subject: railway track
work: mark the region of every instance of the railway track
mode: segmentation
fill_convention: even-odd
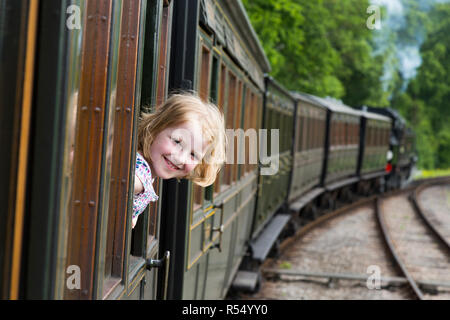
[[[364,199],[322,216],[299,230],[296,235],[284,241],[280,246],[281,257],[267,260],[261,267],[264,278],[261,290],[253,295],[242,295],[242,299],[450,299],[450,249],[448,245],[450,224],[450,198],[449,177],[414,182],[407,188]],[[448,202],[433,201],[436,192],[449,192]],[[430,188],[435,188],[434,193],[429,192]]]
[[[450,288],[450,244],[418,201],[418,194],[425,189],[428,184],[423,184],[410,193],[401,194],[377,200],[376,205],[377,216],[386,242],[394,258],[413,291],[415,296],[419,299],[433,299],[441,287]],[[419,285],[420,280],[431,282],[435,285]],[[450,298],[450,293],[439,295],[446,300]]]

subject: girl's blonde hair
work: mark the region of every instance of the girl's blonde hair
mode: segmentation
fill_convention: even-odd
[[[202,101],[199,97],[192,93],[172,94],[162,106],[161,106],[153,113],[142,113],[138,128],[138,143],[137,148],[142,154],[144,158],[151,161],[150,154],[150,147],[158,134],[167,128],[175,127],[188,121],[197,120],[202,125],[203,139],[209,143],[205,155],[202,160],[188,176],[184,177],[203,187],[210,185],[215,181],[217,174],[225,161],[225,151],[227,142],[223,114],[214,104]]]

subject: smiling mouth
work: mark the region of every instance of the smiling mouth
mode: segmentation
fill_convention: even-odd
[[[164,159],[169,168],[173,169],[174,170],[181,170],[180,168],[175,165],[169,160],[165,157],[163,156]]]

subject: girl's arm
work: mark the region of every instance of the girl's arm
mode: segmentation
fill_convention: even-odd
[[[139,179],[137,175],[135,175],[134,188],[134,194],[138,194],[144,191],[144,188],[142,183],[140,179]]]

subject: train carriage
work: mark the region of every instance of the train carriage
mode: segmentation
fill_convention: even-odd
[[[313,188],[318,189],[312,193],[315,197],[320,194],[319,185],[320,187],[325,154],[325,143],[326,125],[327,109],[319,103],[310,95],[296,92],[293,96],[297,99],[296,126],[294,149],[294,160],[292,176],[292,181],[290,186],[289,199],[290,202],[307,193]],[[296,212],[300,210],[300,206],[295,205],[290,209]],[[308,137],[314,137],[312,140]]]
[[[364,139],[363,147],[361,150],[362,161],[360,170],[360,174],[363,175],[373,172],[382,171],[385,169],[387,152],[389,148],[389,138],[391,122],[389,118],[376,115],[365,112],[363,115],[363,129],[364,135],[362,135]]]
[[[356,182],[381,178],[388,148],[392,153],[392,171],[386,179],[396,186],[408,176],[415,161],[413,134],[395,111],[357,111],[334,100],[288,91],[268,75],[270,66],[240,0],[62,0],[5,0],[0,2],[0,73],[0,140],[6,156],[0,159],[0,218],[4,223],[0,224],[0,299],[224,299],[230,288],[255,290],[260,276],[257,269],[282,238],[296,230],[296,219],[303,208],[316,210],[333,209],[337,199],[345,199]],[[151,203],[132,229],[133,195],[137,126],[141,114],[159,109],[171,91],[195,91],[203,99],[216,103],[223,112],[228,135],[227,160],[213,185],[202,189],[186,179],[155,180],[154,185],[159,201]]]
[[[260,173],[258,189],[258,204],[252,233],[253,237],[257,236],[268,221],[286,201],[288,193],[289,186],[292,167],[292,154],[295,102],[291,94],[275,81],[272,78],[266,77],[266,93],[264,105],[263,128],[267,130],[267,150],[262,153],[268,157],[259,159],[262,167],[267,163],[277,162],[273,167],[273,171],[266,175]],[[274,128],[278,130],[278,145],[272,145],[272,138]]]
[[[360,176],[363,184],[367,180],[372,180],[376,182],[375,188],[382,186],[382,177],[387,174],[386,170],[387,158],[387,153],[389,150],[389,143],[391,127],[391,119],[387,117],[372,113],[363,110],[361,121],[361,137],[360,150],[358,162],[358,176]],[[368,192],[368,189],[363,192]]]
[[[24,72],[29,77],[35,75],[29,123],[31,124],[29,136],[23,125],[19,135],[29,138],[28,148],[29,156],[21,156],[29,173],[26,181],[16,181],[25,191],[23,203],[27,213],[25,217],[16,210],[10,210],[8,220],[16,226],[15,233],[2,242],[2,246],[11,242],[19,258],[12,269],[20,273],[20,288],[18,277],[11,281],[2,279],[3,297],[18,298],[61,299],[156,298],[156,272],[146,268],[146,260],[158,258],[158,207],[144,217],[135,229],[131,231],[132,194],[134,177],[135,142],[136,126],[142,100],[149,101],[164,100],[167,91],[165,63],[167,56],[168,33],[163,32],[170,24],[172,5],[171,1],[156,1],[149,3],[141,1],[12,1],[2,2],[8,12],[22,12],[31,29],[19,39],[36,39],[36,50],[27,47],[26,52],[36,57],[31,69]]]
[[[326,98],[312,97],[327,109],[327,116],[324,165],[321,180],[321,185],[325,190],[320,199],[320,207],[329,208],[335,208],[338,199],[350,200],[354,191],[354,186],[360,180],[357,176],[357,171],[359,151],[361,112],[345,105],[341,102],[331,98]]]
[[[171,199],[163,203],[164,217],[162,223],[165,237],[162,241],[163,248],[172,252],[172,257],[167,297],[175,299],[215,299],[224,297],[241,261],[246,253],[246,242],[250,235],[255,207],[258,172],[257,166],[242,160],[242,151],[250,149],[246,139],[240,139],[234,133],[245,132],[250,128],[258,130],[261,122],[264,87],[264,74],[270,70],[270,66],[250,24],[240,1],[176,1],[174,11],[174,16],[170,84],[171,88],[195,89],[203,99],[212,99],[224,111],[226,126],[232,132],[228,142],[228,150],[233,156],[220,172],[214,185],[206,188],[197,187],[186,181],[176,182],[166,181],[163,190],[164,194],[171,194]]]

